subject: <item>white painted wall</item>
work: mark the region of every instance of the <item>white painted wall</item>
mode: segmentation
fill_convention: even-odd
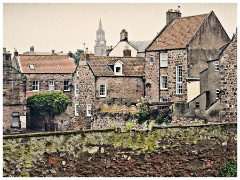
[[[189,81],[191,82],[187,82],[187,102],[189,102],[193,99],[200,94],[200,81]]]
[[[123,57],[123,51],[125,48],[125,46],[128,46],[128,49],[132,50],[131,51],[131,55],[132,57],[136,57],[137,55],[137,50],[135,49],[131,46],[125,41],[120,41],[117,45],[109,54],[109,56],[112,56]]]

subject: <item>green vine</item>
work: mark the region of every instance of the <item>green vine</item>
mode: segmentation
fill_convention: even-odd
[[[30,109],[30,111],[36,114],[42,115],[49,114],[50,116],[54,116],[60,114],[66,110],[67,106],[71,104],[71,98],[63,94],[52,92],[54,93],[41,93],[31,96],[27,98],[27,105]]]

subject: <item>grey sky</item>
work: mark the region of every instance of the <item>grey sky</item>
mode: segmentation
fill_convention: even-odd
[[[190,3],[168,4],[157,3],[153,4],[89,4],[83,3],[79,4],[35,4],[31,3],[25,4],[3,4],[3,46],[12,52],[14,47],[21,53],[29,50],[30,46],[34,45],[36,51],[50,51],[54,48],[57,52],[62,51],[67,52],[70,50],[74,52],[78,49],[83,49],[83,42],[92,52],[94,46],[99,20],[101,17],[103,28],[105,32],[108,47],[109,45],[115,46],[120,37],[119,33],[123,28],[128,31],[129,40],[152,40],[165,24],[166,12],[169,9],[176,9],[179,4],[182,17],[208,13],[213,10],[231,39],[233,33],[235,33],[237,25],[237,4],[188,4]]]

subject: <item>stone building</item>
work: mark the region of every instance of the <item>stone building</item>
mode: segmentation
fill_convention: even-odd
[[[220,86],[221,98],[220,113],[220,117],[221,121],[225,122],[230,121],[237,121],[237,31],[236,33],[233,37],[232,40],[228,46],[226,47],[220,60],[220,71],[219,69],[220,77]]]
[[[13,66],[17,69],[23,74],[27,77],[26,88],[26,98],[30,96],[38,93],[53,92],[63,93],[68,96],[72,98],[73,101],[75,101],[74,95],[74,87],[72,84],[72,79],[75,72],[76,66],[72,57],[72,53],[69,53],[69,55],[56,55],[53,50],[52,55],[33,55],[31,54],[27,55],[19,54],[15,52],[12,62]],[[62,115],[54,120],[55,125],[57,129],[66,129],[72,126],[75,121],[74,107],[69,107],[66,111],[67,115]],[[45,122],[45,118],[41,117],[37,117],[33,114],[30,113],[29,119],[31,129],[42,130],[47,130],[52,129],[53,123]]]
[[[124,28],[120,33],[120,40],[115,47],[111,48],[106,51],[108,52],[107,54],[108,56],[123,57],[124,57],[124,51],[126,50],[130,50],[131,52],[130,56],[135,57],[145,57],[145,50],[148,45],[149,45],[150,41],[129,41],[128,38],[128,33]]]
[[[201,93],[189,103],[188,115],[192,115],[203,116],[207,117],[212,121],[236,121],[237,109],[237,74],[236,76],[237,68],[237,35],[235,34],[232,39],[231,42],[222,47],[219,51],[215,52],[213,58],[207,61],[209,67],[201,72],[200,73],[200,89]]]
[[[144,58],[128,57],[93,57],[86,61],[80,61],[76,71],[79,71],[80,75],[78,78],[74,75],[74,83],[78,82],[79,92],[78,101],[79,99],[79,103],[74,106],[79,106],[78,113],[83,122],[85,122],[84,126],[89,128],[85,120],[90,120],[90,117],[95,113],[99,111],[99,107],[101,104],[114,105],[127,105],[136,104],[137,100],[144,96],[144,70],[145,60]]]
[[[181,17],[181,14],[179,10],[171,11],[170,9],[167,13],[167,22],[164,28],[158,34],[146,49],[146,63],[145,67],[146,87],[146,97],[151,102],[174,102],[176,106],[179,102],[183,106],[179,108],[185,108],[185,103],[190,101],[200,94],[200,88],[199,73],[208,67],[207,58],[217,50],[230,41],[229,37],[214,13],[213,11],[208,14],[205,14],[187,17]]]
[[[11,66],[11,53],[6,51],[6,48],[3,48],[3,127],[4,129],[9,128],[7,129],[14,128],[26,128],[26,77],[21,72]]]
[[[105,36],[105,32],[102,27],[102,23],[100,18],[98,30],[96,32],[96,37],[94,49],[94,54],[97,56],[106,56],[106,51],[107,49]]]

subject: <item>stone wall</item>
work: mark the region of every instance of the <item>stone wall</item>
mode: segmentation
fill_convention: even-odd
[[[229,159],[237,157],[237,123],[231,123],[227,124],[215,124],[188,126],[154,127],[153,131],[131,131],[118,133],[111,129],[103,130],[56,132],[33,134],[26,134],[3,137],[3,177],[24,177],[28,176],[35,177],[71,177],[90,176],[94,177],[101,176],[174,176],[202,176],[200,177],[220,176],[220,169],[226,162]]]
[[[228,46],[223,53],[223,55],[220,60],[220,85],[222,93],[221,94],[221,109],[220,113],[221,121],[225,122],[226,121],[237,121],[237,34],[235,34],[231,42]]]
[[[146,82],[145,83],[146,88],[145,89],[145,95],[148,101],[151,102],[159,102],[159,65],[159,53],[157,52],[147,52],[146,55],[145,73]],[[151,55],[153,57],[153,61],[151,64],[149,59],[150,58]],[[151,87],[146,87],[149,85]]]
[[[139,99],[144,96],[144,84],[142,78],[143,77],[129,77],[125,76],[127,77],[96,77],[96,97],[98,98],[97,102],[107,103],[106,100],[115,99],[118,101],[120,99],[126,100],[126,105],[128,105],[132,103],[136,103],[138,99]],[[99,88],[101,84],[106,84],[106,88],[107,92],[106,93],[106,97],[100,97],[99,94]],[[121,101],[117,102],[112,102],[115,104],[120,105]]]
[[[11,128],[12,118],[12,113],[15,112],[19,112],[21,117],[22,116],[26,116],[26,91],[25,93],[26,87],[26,77],[23,75],[21,73],[11,66],[11,56],[9,56],[5,55],[3,59],[3,127],[6,128]]]
[[[79,77],[74,76],[74,82],[78,82],[79,84],[79,95],[77,101],[78,99],[79,105],[79,119],[81,124],[82,122],[82,127],[85,128],[90,128],[90,120],[88,116],[87,118],[87,104],[90,104],[92,108],[92,115],[95,111],[95,100],[96,94],[95,96],[96,91],[95,86],[95,79],[94,75],[86,61],[80,61],[76,71],[79,71]]]
[[[172,50],[168,51],[168,68],[160,68],[160,74],[163,75],[167,75],[168,77],[168,89],[166,90],[161,90],[160,93],[160,97],[164,97],[168,98],[168,101],[171,102],[187,101],[187,83],[186,78],[188,77],[187,64],[187,51],[183,49],[184,50]],[[182,65],[182,85],[183,91],[182,95],[177,95],[176,92],[176,66],[178,65]]]
[[[32,91],[32,81],[39,81],[39,91],[36,92],[50,92],[49,90],[49,86],[48,84],[49,80],[54,80],[55,87],[55,91],[59,92],[60,91],[67,95],[71,97],[73,94],[73,86],[69,87],[71,88],[71,91],[64,91],[64,80],[70,80],[71,85],[72,83],[72,78],[73,74],[55,74],[51,73],[53,74],[24,74],[27,78],[28,79],[26,87],[27,94],[28,96],[37,93]]]

